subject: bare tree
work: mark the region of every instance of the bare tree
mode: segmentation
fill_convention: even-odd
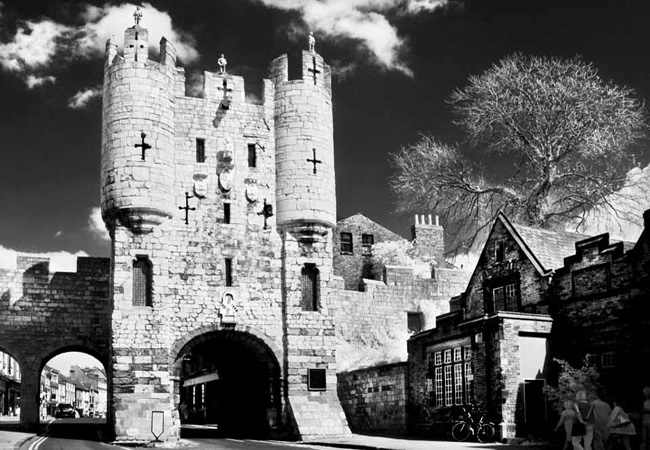
[[[479,76],[471,76],[466,87],[453,93],[450,100],[456,123],[467,133],[467,139],[461,147],[446,145],[425,134],[414,144],[405,146],[390,156],[396,171],[391,183],[402,211],[435,210],[455,234],[453,250],[472,244],[481,231],[488,227],[499,208],[516,221],[545,228],[553,228],[581,220],[587,211],[607,205],[611,194],[622,187],[631,164],[631,144],[644,137],[647,126],[644,104],[636,99],[632,90],[601,79],[593,65],[576,58],[531,57],[515,54],[504,59]]]

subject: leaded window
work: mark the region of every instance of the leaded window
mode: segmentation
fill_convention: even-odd
[[[340,249],[341,253],[353,253],[353,247],[352,234],[348,232],[341,232],[340,235]]]
[[[319,308],[319,272],[315,265],[316,264],[305,264],[301,272],[302,288],[302,309],[308,311],[317,311]]]
[[[152,271],[151,264],[147,257],[139,255],[133,262],[132,273],[133,271],[133,295],[132,302],[133,306],[152,306]]]

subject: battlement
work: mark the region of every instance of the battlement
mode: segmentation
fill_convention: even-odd
[[[281,83],[299,83],[323,87],[331,96],[331,68],[324,61],[321,55],[317,54],[316,52],[303,50],[299,53],[285,54],[279,56],[272,61],[269,67],[268,77],[273,80],[276,86]]]
[[[100,273],[107,273],[110,269],[110,259],[106,258],[81,256],[77,257],[71,255],[50,257],[31,254],[23,254],[17,253],[4,259],[4,265],[0,267],[0,271],[9,272],[22,273],[31,270],[43,277],[47,278],[56,273],[75,273],[79,274]]]

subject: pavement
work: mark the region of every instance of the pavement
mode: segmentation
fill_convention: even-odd
[[[36,435],[33,433],[27,433],[20,430],[19,417],[0,416],[0,450],[15,450],[19,449],[21,445]]]
[[[303,444],[336,448],[371,450],[422,450],[445,449],[467,449],[480,448],[484,450],[503,450],[524,448],[528,450],[545,450],[549,446],[528,444],[510,445],[497,443],[491,444],[482,444],[474,442],[460,442],[424,440],[354,434],[352,435],[340,438],[323,439],[305,442],[294,442],[294,444]],[[12,417],[0,417],[0,450],[17,450],[26,442],[37,434],[21,431],[18,418]]]

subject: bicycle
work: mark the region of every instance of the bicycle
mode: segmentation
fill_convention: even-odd
[[[495,429],[493,424],[485,420],[485,413],[481,413],[476,419],[476,411],[468,411],[466,407],[462,407],[464,418],[453,425],[451,433],[453,438],[457,441],[465,441],[472,435],[476,436],[477,440],[482,443],[493,442],[495,435]]]

